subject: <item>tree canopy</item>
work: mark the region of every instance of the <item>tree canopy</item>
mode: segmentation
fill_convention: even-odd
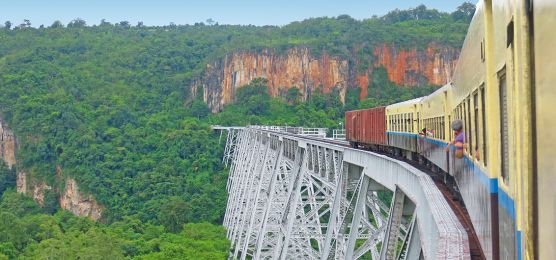
[[[292,88],[278,97],[269,97],[267,80],[259,79],[239,88],[235,94],[236,103],[227,105],[220,114],[211,114],[204,101],[190,98],[190,87],[204,72],[207,64],[232,51],[272,49],[280,52],[296,46],[307,46],[315,57],[325,53],[353,60],[365,60],[368,67],[374,60],[374,46],[387,43],[402,47],[423,48],[432,42],[460,48],[467,29],[472,6],[465,4],[450,14],[420,6],[406,11],[396,10],[382,17],[357,20],[347,16],[313,18],[283,26],[244,26],[220,25],[211,19],[194,25],[145,26],[142,22],[135,26],[126,21],[112,23],[103,19],[97,26],[78,17],[65,25],[58,21],[47,27],[32,28],[29,19],[15,26],[8,20],[0,31],[0,115],[14,131],[18,140],[17,164],[12,170],[0,164],[0,258],[88,258],[199,259],[221,259],[227,257],[229,245],[222,226],[227,197],[227,170],[220,162],[224,144],[211,129],[210,124],[231,125],[264,124],[338,128],[346,110],[383,105],[427,94],[437,86],[402,88],[389,81],[383,68],[375,69],[368,87],[368,99],[359,100],[359,89],[349,85],[344,104],[340,103],[340,92],[325,93],[319,89],[302,101],[299,88]],[[61,179],[72,177],[77,181],[81,192],[91,194],[105,209],[100,224],[72,216],[57,205],[58,193],[46,191],[44,203],[41,208],[29,198],[13,192],[17,170],[25,170],[29,179],[63,189]]]

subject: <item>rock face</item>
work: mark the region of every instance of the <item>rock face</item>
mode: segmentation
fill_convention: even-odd
[[[357,72],[356,65],[361,61],[350,62],[346,59],[331,56],[325,53],[318,58],[311,55],[309,49],[304,47],[292,48],[284,54],[280,54],[268,49],[259,52],[239,51],[228,54],[221,59],[207,65],[204,75],[193,83],[190,94],[194,97],[201,92],[204,100],[214,113],[220,111],[224,105],[233,102],[237,88],[250,83],[254,78],[267,78],[269,85],[270,96],[278,96],[286,93],[289,88],[297,87],[300,91],[304,100],[314,92],[328,93],[337,90],[343,103],[347,87],[361,87],[361,98],[365,98],[373,68],[385,66],[390,80],[402,86],[414,86],[427,84],[442,85],[449,80],[459,53],[456,49],[434,45],[430,45],[424,50],[411,49],[406,50],[386,45],[376,47],[374,52],[375,60],[373,67],[364,72]]]
[[[47,190],[52,190],[52,187],[43,182],[39,183],[41,184],[34,185],[33,190],[33,195],[32,193],[33,198],[39,205],[44,206],[44,192]]]
[[[65,189],[64,193],[60,197],[60,204],[61,208],[68,210],[74,214],[78,216],[86,216],[94,220],[98,220],[102,214],[102,208],[94,199],[91,195],[83,196],[79,191],[78,185],[75,180],[71,178],[67,178],[65,184]]]
[[[242,52],[235,52],[212,64],[207,65],[206,75],[192,86],[192,93],[198,93],[198,88],[203,88],[203,98],[213,112],[217,112],[225,105],[233,102],[236,89],[241,86],[248,84],[255,78],[267,78],[269,85],[270,96],[277,96],[293,87],[298,87],[304,98],[317,90],[326,93],[335,88],[339,90],[342,100],[349,81],[349,68],[348,61],[336,59],[325,54],[319,59],[314,59],[306,48],[290,49],[285,55],[280,55],[267,49],[260,53]]]
[[[0,119],[0,158],[5,162],[7,166],[11,169],[13,165],[15,165],[16,161],[15,156],[16,142],[14,134],[11,130],[7,128],[6,124]]]
[[[20,171],[17,172],[16,185],[16,189],[18,193],[26,193],[27,191],[27,179],[26,174],[25,172],[20,170]]]
[[[98,204],[90,194],[86,196],[80,193],[77,183],[74,179],[67,177],[65,180],[65,188],[63,192],[55,189],[59,199],[60,207],[69,211],[78,216],[85,216],[97,221],[102,215],[102,206]],[[44,192],[47,190],[53,190],[53,188],[41,180],[32,177],[32,174],[27,174],[26,171],[18,167],[16,181],[16,192],[28,194],[40,205],[44,205]],[[11,168],[17,163],[15,155],[16,153],[16,139],[14,134],[1,119],[0,122],[0,158]],[[64,181],[61,172],[59,165],[56,169],[56,180],[59,182]]]
[[[377,59],[375,63],[375,67],[381,66],[386,68],[389,80],[403,86],[413,86],[426,84],[439,85],[443,85],[451,80],[451,76],[457,62],[459,51],[452,48],[435,45],[430,45],[423,51],[419,51],[414,48],[409,50],[397,49],[385,44],[375,49],[374,54]]]

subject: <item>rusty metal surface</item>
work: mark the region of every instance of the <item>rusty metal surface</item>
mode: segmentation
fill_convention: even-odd
[[[378,108],[350,111],[346,112],[346,139],[351,142],[356,142],[368,144],[375,144],[386,145],[386,126],[385,107],[378,107]]]

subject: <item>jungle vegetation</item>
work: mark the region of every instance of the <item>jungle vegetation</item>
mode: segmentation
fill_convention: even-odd
[[[227,105],[220,114],[211,114],[206,103],[188,97],[190,84],[201,75],[207,63],[231,51],[271,48],[281,52],[296,46],[307,46],[315,56],[324,53],[350,58],[372,58],[373,46],[384,42],[402,47],[423,48],[432,42],[460,48],[474,9],[472,4],[464,4],[453,13],[444,13],[422,6],[409,10],[395,10],[384,16],[358,20],[346,16],[313,18],[283,26],[251,26],[207,24],[155,26],[133,25],[125,21],[113,23],[104,20],[90,27],[87,21],[78,18],[66,25],[60,22],[32,27],[32,20],[16,25],[8,20],[0,30],[0,116],[14,131],[18,139],[17,164],[12,170],[0,164],[0,259],[33,259],[37,257],[95,259],[102,256],[112,259],[128,258],[151,259],[222,259],[227,256],[229,243],[221,226],[227,200],[226,191],[227,171],[221,163],[223,143],[211,129],[210,124],[231,125],[263,124],[337,128],[346,110],[383,105],[428,94],[438,86],[402,88],[389,81],[383,68],[374,71],[367,100],[360,100],[357,88],[349,88],[344,105],[340,101],[338,93],[316,93],[307,100],[300,100],[299,91],[292,87],[284,97],[273,98],[268,95],[267,81],[259,79],[238,90],[235,104]],[[56,193],[45,194],[44,206],[40,207],[27,196],[15,193],[16,172],[23,169],[32,178],[63,190],[61,178],[72,177],[77,181],[82,192],[91,194],[105,209],[100,223],[74,216],[59,208]],[[56,176],[57,167],[61,168],[61,176]]]

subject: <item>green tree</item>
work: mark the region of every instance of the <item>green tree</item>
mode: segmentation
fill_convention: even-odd
[[[51,24],[50,28],[62,28],[65,26],[60,22],[62,21],[57,20],[55,21],[54,21],[52,25]]]
[[[206,103],[201,100],[196,99],[188,105],[188,109],[189,115],[190,115],[199,119],[207,117],[211,111],[210,112],[209,108]]]
[[[158,214],[158,222],[166,227],[166,230],[170,232],[178,232],[182,230],[184,224],[187,223],[187,215],[189,208],[186,202],[181,199],[176,197],[173,197],[168,199],[166,203],[162,205]]]
[[[292,87],[287,90],[286,99],[286,100],[288,103],[293,105],[298,103],[301,96],[301,94],[299,88],[295,87]]]
[[[69,22],[67,26],[69,28],[82,28],[86,26],[86,21],[80,18],[77,18]]]
[[[459,21],[470,22],[474,14],[476,9],[475,5],[469,2],[465,2],[458,6],[457,8],[451,15],[454,20]]]

